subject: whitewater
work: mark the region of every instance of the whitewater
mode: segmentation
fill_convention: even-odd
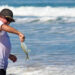
[[[11,73],[8,73],[8,75],[74,75],[75,73],[75,66],[70,66],[72,65],[68,66],[69,65],[66,66],[62,65],[64,66],[53,65],[51,66],[46,67],[48,66],[45,67],[36,67],[38,68],[31,67],[26,69],[22,67],[13,67],[8,69],[7,71]],[[13,72],[14,70],[14,74]]]
[[[14,7],[6,5],[7,6],[0,6],[0,10],[2,10],[4,8],[8,8],[12,10],[14,14],[15,17],[16,15],[15,20],[16,18],[16,23],[19,22],[19,23],[23,23],[38,22],[51,22],[51,23],[55,22],[59,22],[60,24],[60,22],[67,23],[74,23],[75,21],[75,7],[70,8],[68,7],[53,7],[49,6],[43,7],[35,7],[31,6],[31,7],[24,6],[18,7]],[[20,17],[17,17],[18,16]]]
[[[73,7],[74,8],[64,7],[53,7],[49,6],[43,7],[32,7],[34,6],[29,7],[25,6],[27,7],[23,6],[19,7],[14,7],[6,5],[7,6],[0,6],[0,10],[4,9],[2,8],[7,8],[11,9],[14,13],[15,16],[52,16],[56,17],[61,16],[71,17],[75,17],[75,8]]]

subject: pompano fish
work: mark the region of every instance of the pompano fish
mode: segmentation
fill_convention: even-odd
[[[23,42],[21,42],[21,47],[26,55],[26,59],[29,59],[28,50],[26,44]]]

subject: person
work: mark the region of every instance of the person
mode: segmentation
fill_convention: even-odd
[[[17,58],[15,55],[10,54],[11,50],[11,46],[10,39],[7,33],[7,32],[12,33],[18,35],[21,42],[24,42],[25,38],[24,34],[21,33],[21,32],[10,26],[8,25],[12,22],[16,22],[15,21],[13,18],[13,12],[9,9],[6,8],[4,9],[0,12],[0,75],[6,75],[6,71],[8,64],[8,57],[11,61],[16,62]]]

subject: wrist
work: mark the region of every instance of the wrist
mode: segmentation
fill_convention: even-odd
[[[18,36],[22,33],[18,31]]]

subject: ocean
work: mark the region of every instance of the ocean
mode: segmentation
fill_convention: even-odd
[[[26,60],[26,56],[24,52],[23,52],[21,48],[20,41],[17,35],[9,33],[7,34],[9,34],[12,46],[12,48],[11,53],[17,56],[17,62],[13,63],[13,62],[9,60],[9,64],[7,70],[7,75],[75,75],[75,1],[73,0],[37,0],[11,0],[13,1],[7,0],[0,0],[0,11],[4,8],[8,8],[12,10],[14,14],[14,18],[16,21],[15,23],[11,23],[10,26],[11,26],[22,32],[25,36],[26,37],[25,42],[28,48],[29,49],[30,49],[29,55],[30,59],[28,60]]]

